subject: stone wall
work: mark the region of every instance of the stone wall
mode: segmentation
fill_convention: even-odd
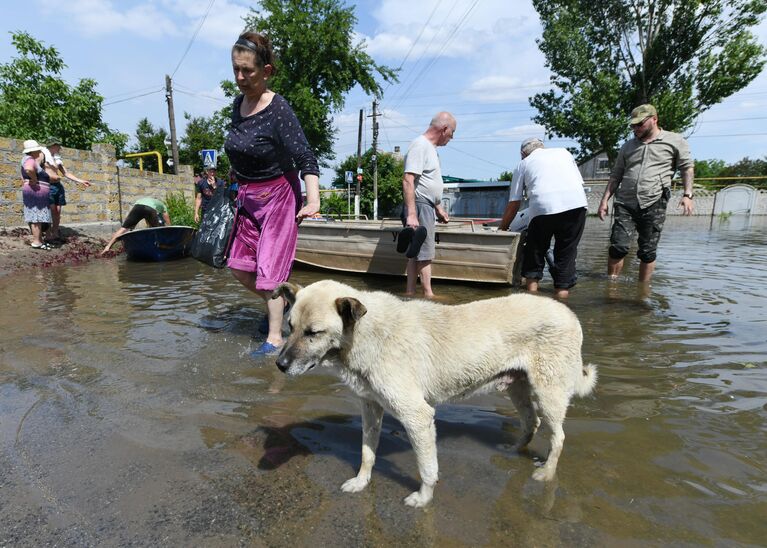
[[[86,188],[67,179],[62,180],[66,190],[67,205],[62,210],[62,225],[93,222],[121,222],[137,199],[142,196],[150,196],[164,200],[167,193],[182,192],[190,204],[194,203],[193,173],[190,166],[180,166],[179,175],[163,174],[130,168],[117,168],[114,147],[106,144],[94,144],[91,151],[63,148],[61,155],[67,169],[79,178],[89,180],[93,186]],[[24,226],[23,218],[20,167],[23,147],[23,140],[0,138],[0,227]]]

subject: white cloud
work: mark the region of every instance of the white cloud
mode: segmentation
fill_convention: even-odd
[[[367,51],[370,55],[390,60],[395,58],[401,63],[409,53],[407,61],[415,61],[437,57],[450,57],[454,58],[473,54],[487,39],[485,35],[475,32],[471,29],[463,29],[454,34],[452,31],[453,27],[430,27],[424,30],[416,44],[415,40],[418,36],[418,32],[405,34],[394,32],[381,32],[372,37],[364,37],[367,44]]]
[[[217,0],[208,14],[196,40],[205,43],[218,47],[229,48],[244,29],[245,24],[243,18],[250,13],[250,7],[258,8],[257,2],[241,2],[229,0]],[[210,5],[210,0],[164,0],[169,8],[185,18],[188,22],[184,27],[189,39]]]
[[[506,129],[496,130],[492,135],[501,136],[510,136],[514,137],[533,136],[543,136],[545,132],[544,126],[537,124],[525,124]]]
[[[64,3],[51,0],[42,0],[43,10],[58,14],[61,19],[66,21],[80,32],[92,37],[118,34],[122,32],[126,32],[150,39],[159,39],[165,36],[179,36],[180,32],[174,21],[164,10],[160,9],[153,3],[145,3],[130,7],[121,6],[116,7],[114,2],[107,0],[74,0]]]
[[[125,33],[145,39],[159,40],[168,37],[180,40],[180,43],[191,38],[199,23],[210,5],[210,0],[165,0],[160,3],[149,0],[129,6],[124,3],[107,0],[71,0],[67,3],[56,0],[41,0],[42,9],[50,13],[56,13],[59,18],[66,20],[80,32],[90,37],[100,37]],[[198,41],[220,47],[229,47],[244,28],[243,16],[249,12],[249,7],[254,4],[240,3],[230,0],[217,0],[210,11],[197,37]]]
[[[384,0],[373,14],[379,25],[372,36],[366,37],[369,53],[389,61],[393,59],[401,62],[412,47],[408,61],[438,57],[453,58],[463,56],[474,58],[484,53],[485,46],[499,38],[506,41],[527,35],[531,26],[538,27],[537,15],[528,0],[486,0],[475,5],[471,2],[453,2],[398,0]]]
[[[526,101],[529,96],[533,94],[549,88],[548,84],[544,82],[533,82],[514,76],[491,75],[480,79],[474,82],[465,90],[464,95],[467,99],[480,102],[513,102]]]
[[[400,105],[409,98],[439,95],[439,103],[450,103],[446,96],[453,90],[457,99],[479,103],[525,102],[532,93],[548,88],[549,72],[535,42],[541,31],[539,18],[530,0],[484,0],[475,5],[469,1],[453,2],[398,0],[383,0],[374,13],[377,26],[366,39],[369,53],[381,61],[397,67],[413,47],[400,74],[400,82],[387,93],[388,99]],[[436,5],[438,10],[428,20]]]

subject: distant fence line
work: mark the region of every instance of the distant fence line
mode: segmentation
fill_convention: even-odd
[[[693,215],[710,216],[721,213],[747,213],[753,215],[767,215],[767,185],[763,188],[740,184],[742,181],[760,179],[767,181],[767,177],[753,177],[745,178],[738,178],[727,179],[732,183],[720,188],[705,187],[699,183],[694,185],[694,194]],[[443,194],[443,204],[452,216],[469,217],[501,217],[508,201],[508,185],[498,187],[497,183],[494,187],[483,187],[479,184],[472,188],[467,185],[457,188],[446,188]],[[589,214],[596,214],[607,183],[607,179],[584,179]],[[678,206],[683,194],[683,188],[679,181],[672,185],[672,193],[667,211],[667,215],[680,215],[684,212]],[[743,195],[739,201],[721,199],[730,191],[726,189],[736,189]],[[728,204],[732,205],[734,209],[727,211]],[[712,180],[721,180],[724,178],[712,178]],[[745,201],[747,206],[741,205]]]
[[[694,186],[694,207],[693,214],[699,216],[710,216],[725,213],[760,215],[767,215],[767,176],[751,176],[747,177],[730,177],[696,178]],[[509,187],[502,182],[490,182],[485,186],[480,183],[466,183],[457,188],[446,188],[443,194],[443,205],[449,212],[451,216],[465,217],[490,218],[501,217],[508,202]],[[589,214],[596,214],[608,179],[584,179],[584,186],[586,192]],[[683,193],[683,188],[679,179],[674,179],[672,183],[672,194],[667,211],[667,215],[680,215],[684,212],[678,206]],[[348,189],[322,189],[320,193],[329,193],[346,196]],[[725,194],[737,189],[740,195],[738,201],[731,198],[726,200],[722,199]],[[744,180],[752,183],[761,180],[765,183],[758,186],[743,184]],[[728,181],[720,186],[712,184],[713,181]],[[384,216],[390,214],[384,211]],[[700,184],[704,180],[707,184]]]
[[[194,201],[193,174],[190,166],[180,165],[178,175],[162,174],[130,168],[117,168],[114,146],[95,143],[90,151],[64,148],[61,154],[67,169],[79,177],[91,181],[92,187],[85,188],[66,179],[62,181],[66,190],[67,205],[62,209],[62,224],[97,222],[120,222],[140,196],[150,196],[164,200],[167,193],[181,192],[190,203]],[[24,224],[23,218],[20,164],[22,156],[23,140],[0,138],[0,227],[20,226]]]
[[[730,185],[743,183],[751,185],[759,189],[767,189],[767,175],[763,176],[731,176],[709,177],[694,177],[694,184],[699,188],[703,188],[711,190],[720,190]],[[593,183],[607,184],[608,179],[601,178],[599,179],[584,179],[584,184]],[[678,178],[671,181],[673,191],[682,188],[682,180]]]

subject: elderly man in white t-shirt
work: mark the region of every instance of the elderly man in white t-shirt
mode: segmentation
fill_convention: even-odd
[[[500,230],[507,230],[517,213],[525,192],[529,201],[528,215],[530,219],[522,266],[522,274],[525,278],[527,290],[535,292],[542,277],[546,254],[553,236],[554,240],[554,266],[550,269],[557,298],[566,298],[569,294],[569,289],[575,285],[577,278],[575,265],[578,245],[585,225],[587,203],[581,175],[570,152],[563,148],[545,149],[542,141],[537,138],[529,138],[522,142],[521,151],[522,160],[513,173],[509,200],[500,225]]]
[[[411,143],[404,161],[403,191],[404,201],[403,222],[405,226],[415,229],[422,225],[426,230],[425,238],[416,255],[408,260],[406,295],[415,295],[417,279],[420,275],[424,296],[430,298],[434,296],[431,285],[431,263],[435,256],[435,222],[448,223],[449,216],[442,206],[443,181],[436,147],[446,145],[453,137],[457,124],[453,115],[447,112],[440,112],[434,116],[428,129]]]

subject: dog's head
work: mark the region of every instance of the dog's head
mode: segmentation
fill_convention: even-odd
[[[364,305],[354,296],[358,293],[351,287],[333,281],[320,281],[303,288],[287,283],[281,284],[273,293],[272,298],[284,297],[290,305],[290,313],[289,318],[290,334],[280,353],[276,363],[279,369],[288,375],[295,376],[302,374],[318,365],[333,363],[349,348],[354,334],[354,328],[367,311]]]

